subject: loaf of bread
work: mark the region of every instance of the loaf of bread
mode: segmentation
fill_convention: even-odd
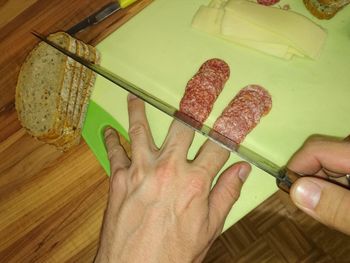
[[[89,101],[96,77],[95,73],[41,41],[30,53],[25,60],[21,68],[18,78],[16,90],[16,108],[19,119],[22,125],[31,135],[37,139],[56,146],[60,150],[66,151],[79,143]],[[48,39],[56,43],[62,47],[88,60],[93,63],[99,63],[99,54],[95,48],[76,39],[63,32],[59,32],[49,36]]]
[[[303,0],[306,7],[310,12],[312,14],[316,17],[320,19],[331,19],[338,12],[348,4],[350,3],[350,0]]]

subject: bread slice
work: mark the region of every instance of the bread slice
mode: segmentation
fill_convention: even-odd
[[[42,41],[30,52],[22,66],[18,79],[16,90],[16,108],[18,112],[18,117],[22,125],[31,135],[40,140],[54,145],[59,149],[66,150],[79,143],[82,129],[90,97],[94,84],[96,76],[92,71],[64,55]],[[63,32],[60,32],[47,37],[52,41],[73,53],[77,53],[78,55],[95,63],[99,62],[99,56],[95,48],[75,39]]]
[[[76,128],[77,123],[74,119],[75,110],[79,105],[77,100],[81,95],[81,91],[84,87],[84,81],[86,77],[86,68],[81,65],[80,63],[76,62],[75,73],[76,77],[77,77],[75,85],[71,88],[69,101],[68,106],[67,114],[61,135],[60,137],[50,142],[59,148],[63,145],[71,141],[74,136]],[[77,54],[81,57],[87,59],[89,50],[83,42],[77,41],[78,50]]]
[[[85,119],[87,111],[90,98],[93,91],[93,90],[97,75],[96,73],[90,70],[88,71],[91,73],[91,77],[88,80],[86,86],[87,84],[87,89],[84,91],[86,92],[83,97],[84,97],[81,108],[80,118],[78,124],[77,130],[80,134],[85,120]],[[101,57],[100,53],[96,49],[91,46],[89,46],[90,48],[94,52],[95,60],[94,64],[100,64]]]
[[[43,136],[48,133],[53,131],[56,121],[59,116],[57,109],[60,99],[59,95],[61,86],[65,81],[65,74],[68,61],[67,57],[58,51],[50,47],[45,43],[41,42],[30,52],[22,66],[20,71],[16,88],[16,107],[19,119],[23,127],[32,135],[38,137]],[[56,33],[48,38],[64,48],[68,48],[70,44],[69,39],[65,33]]]
[[[68,102],[67,115],[66,121],[64,127],[64,133],[72,133],[74,132],[73,127],[73,116],[77,97],[79,96],[79,89],[81,88],[82,80],[83,67],[79,62],[75,62],[75,71],[73,81],[73,85],[70,91],[70,98]],[[81,57],[85,58],[85,48],[81,41],[77,41],[77,55]]]
[[[87,86],[88,80],[91,76],[91,72],[87,67],[83,66],[82,67],[82,76],[78,91],[78,94],[76,98],[76,102],[74,110],[73,119],[73,129],[76,130],[79,122],[79,117],[81,112],[80,110],[82,105],[81,104],[83,100],[84,92]],[[85,56],[83,57],[92,63],[95,63],[95,58],[94,51],[90,49],[88,45],[82,42],[81,42],[84,47],[85,51]]]
[[[317,1],[321,3],[321,4],[330,5],[334,5],[339,7],[343,7],[348,4],[350,3],[350,0],[319,0]]]
[[[93,89],[96,78],[96,73],[85,67],[86,71],[86,78],[84,78],[83,88],[80,92],[81,96],[81,102],[76,104],[74,119],[74,123],[76,123],[76,127],[75,132],[72,139],[67,143],[57,147],[64,151],[71,148],[71,147],[80,143],[81,135],[82,130],[85,119],[88,106],[90,97]],[[100,63],[100,55],[97,50],[93,46],[87,45],[89,52],[89,56],[88,60],[94,64]]]
[[[73,112],[75,105],[75,100],[79,86],[81,75],[82,68],[81,64],[73,60],[71,71],[72,77],[71,84],[67,88],[68,100],[62,103],[62,112],[63,118],[61,119],[61,123],[54,136],[43,138],[44,142],[51,143],[57,145],[63,144],[67,139],[67,134],[73,133],[73,129],[71,128],[72,124]],[[75,53],[80,56],[84,56],[84,49],[82,44],[78,41],[74,39],[76,49]],[[62,87],[63,89],[67,87]]]
[[[70,95],[70,90],[73,84],[75,71],[74,70],[76,63],[73,59],[67,57],[66,67],[65,65],[64,79],[62,85],[60,89],[58,100],[59,100],[57,108],[57,115],[56,122],[52,131],[47,133],[42,136],[40,136],[37,138],[49,143],[54,140],[61,136],[66,118],[67,114],[69,97]],[[77,43],[75,39],[68,35],[66,36],[70,39],[70,44],[68,50],[73,53],[77,53]]]
[[[336,15],[340,10],[348,4],[350,3],[350,0],[303,0],[306,7],[310,12],[312,14],[316,17],[320,19],[330,19]]]
[[[52,143],[59,149],[65,151],[80,143],[82,127],[85,119],[86,111],[90,97],[92,89],[94,85],[96,74],[87,68],[83,66],[83,72],[86,71],[82,75],[81,80],[76,98],[75,107],[74,111],[73,118],[72,126],[70,126],[74,131],[74,133],[66,129],[62,137]],[[85,46],[88,51],[85,58],[92,63],[98,63],[100,57],[94,47],[84,44],[86,43],[80,42]]]

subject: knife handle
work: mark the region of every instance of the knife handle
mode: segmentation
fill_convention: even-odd
[[[118,0],[119,4],[121,8],[125,8],[137,1],[138,0]]]
[[[289,193],[291,187],[295,181],[299,179],[299,178],[303,176],[299,174],[295,172],[294,172],[286,167],[285,167],[280,170],[280,173],[277,179],[276,180],[277,185],[279,188],[287,193]]]
[[[320,177],[308,175],[302,175],[295,172],[294,172],[286,167],[285,167],[280,170],[279,175],[276,180],[277,185],[279,188],[287,193],[289,193],[292,186],[295,181],[302,177],[315,177],[337,185],[344,188],[348,190],[350,190],[350,174],[347,174],[342,177],[333,177],[329,176],[324,178],[325,177]]]

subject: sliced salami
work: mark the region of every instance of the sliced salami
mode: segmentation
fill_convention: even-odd
[[[258,4],[264,5],[266,6],[270,6],[275,4],[279,2],[281,0],[257,0]]]
[[[198,72],[188,81],[186,88],[185,93],[180,103],[180,111],[184,113],[190,117],[202,123],[206,120],[210,113],[213,107],[214,103],[221,92],[224,86],[230,75],[230,71],[229,67],[225,61],[218,59],[210,59],[203,64],[200,68]]]
[[[249,132],[259,123],[260,119],[268,113],[272,106],[272,102],[271,97],[267,90],[257,85],[249,85],[241,90],[229,104],[222,113],[220,117],[215,121],[213,129],[216,131],[237,143],[241,143]]]
[[[218,75],[219,74],[223,81],[227,81],[230,75],[230,69],[227,63],[224,61],[220,59],[211,59],[207,61],[200,67],[199,72],[215,71]]]

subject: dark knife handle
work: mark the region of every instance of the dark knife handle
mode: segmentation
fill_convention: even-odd
[[[290,189],[295,181],[299,179],[299,178],[303,176],[299,174],[295,172],[294,172],[286,167],[285,167],[280,170],[280,172],[279,176],[276,180],[277,185],[279,188],[287,193],[289,193]]]
[[[86,28],[96,23],[96,19],[94,15],[90,16],[85,19],[72,27],[65,32],[72,36]]]
[[[348,174],[347,174],[342,177],[320,177],[313,175],[314,176],[308,175],[302,175],[295,172],[294,172],[286,167],[285,167],[280,170],[280,171],[279,175],[276,180],[277,185],[279,188],[287,193],[289,193],[292,186],[295,181],[302,177],[315,177],[322,180],[335,184],[348,190],[350,190],[350,175]],[[342,178],[345,179],[346,182],[338,180]]]
[[[118,2],[113,2],[104,6],[99,10],[93,14],[84,19],[77,24],[73,26],[65,32],[73,36],[74,35],[79,32],[90,26],[98,23],[105,19],[120,9],[120,6]]]

